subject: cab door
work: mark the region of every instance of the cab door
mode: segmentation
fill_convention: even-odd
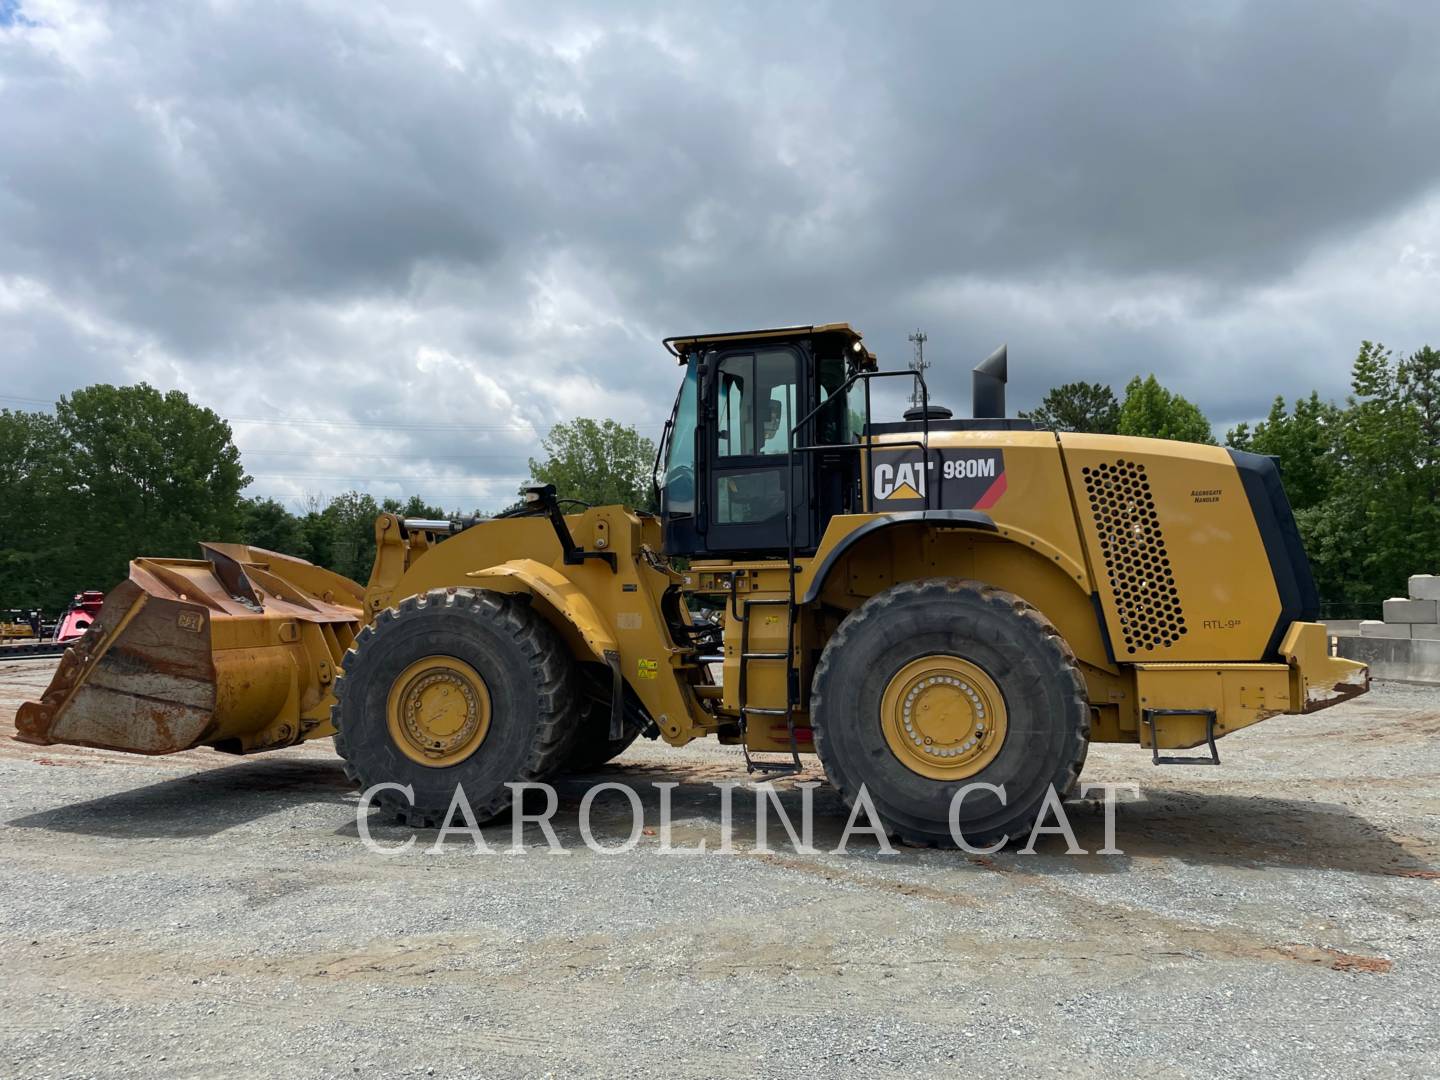
[[[809,454],[795,454],[793,473],[787,465],[789,432],[797,417],[805,414],[805,359],[800,350],[786,344],[731,351],[721,354],[715,362],[712,388],[713,419],[707,483],[706,549],[719,553],[781,553],[787,549],[787,516],[794,507],[795,547],[804,548],[811,544],[808,482]]]

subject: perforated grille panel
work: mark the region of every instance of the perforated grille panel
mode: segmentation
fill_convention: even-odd
[[[1175,582],[1144,465],[1122,459],[1081,469],[1118,618],[1126,654],[1171,647],[1187,632]]]

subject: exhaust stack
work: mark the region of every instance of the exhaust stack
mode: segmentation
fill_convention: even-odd
[[[972,370],[972,414],[974,418],[1004,418],[1006,414],[1005,389],[1007,378],[1007,345],[1002,345]]]

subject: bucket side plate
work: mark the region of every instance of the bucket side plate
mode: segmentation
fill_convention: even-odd
[[[237,546],[225,552],[210,552],[208,561],[140,559],[131,564],[131,577],[110,593],[92,627],[65,654],[41,701],[22,704],[16,718],[17,740],[43,745],[62,743],[154,755],[210,744],[243,753],[289,744],[322,730],[325,698],[338,661],[358,629],[358,586],[309,564]],[[234,555],[266,557],[252,564]],[[321,597],[305,589],[324,586]]]

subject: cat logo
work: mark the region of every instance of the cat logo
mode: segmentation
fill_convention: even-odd
[[[873,489],[875,498],[879,500],[904,499],[909,500],[921,500],[925,498],[925,471],[921,462],[902,461],[896,464],[888,462],[877,463],[874,468]]]
[[[999,450],[946,447],[936,447],[923,456],[919,449],[877,449],[870,477],[870,490],[876,509],[893,512],[928,509],[990,509],[1005,493],[1008,486],[1003,452]]]

